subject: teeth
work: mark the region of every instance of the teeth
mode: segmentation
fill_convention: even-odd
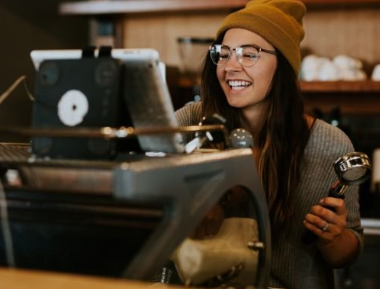
[[[236,86],[234,87],[230,87],[234,90],[241,90],[245,88],[244,86]]]
[[[231,89],[235,89],[237,90],[242,89],[251,85],[251,82],[245,81],[228,81],[228,84],[233,88]]]

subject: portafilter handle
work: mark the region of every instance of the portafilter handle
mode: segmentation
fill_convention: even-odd
[[[338,179],[332,186],[329,191],[328,197],[332,197],[337,198],[344,199],[345,195],[344,194],[348,186],[355,185],[359,185],[369,179],[371,172],[371,166],[370,161],[367,155],[363,153],[359,152],[353,152],[345,155],[334,162],[334,169]],[[305,231],[302,240],[304,244],[308,245],[316,241],[318,237],[309,231]],[[326,206],[325,207],[333,211],[334,209],[330,207]]]

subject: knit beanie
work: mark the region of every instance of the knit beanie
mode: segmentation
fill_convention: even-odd
[[[259,35],[265,39],[281,52],[288,61],[294,70],[297,76],[299,71],[301,59],[300,50],[300,43],[304,36],[304,30],[302,26],[302,18],[306,12],[306,7],[301,1],[295,0],[253,0],[247,3],[246,7],[227,16],[224,20],[217,33],[217,37],[230,28],[241,28],[249,30]]]

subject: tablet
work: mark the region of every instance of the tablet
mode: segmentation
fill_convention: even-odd
[[[112,58],[120,59],[123,63],[123,75],[121,80],[122,86],[122,96],[124,99],[134,127],[136,128],[159,127],[174,127],[179,126],[175,117],[174,110],[170,95],[165,79],[165,65],[159,60],[159,54],[156,50],[148,48],[142,48],[140,49],[112,49],[111,54]],[[173,153],[183,152],[184,150],[182,135],[178,134],[164,135],[138,136],[138,140],[143,151]],[[31,52],[31,59],[37,71],[44,60],[72,59],[80,59],[82,56],[82,50],[35,50]],[[98,54],[98,50],[95,50],[95,58]]]
[[[154,54],[142,53],[125,61],[123,95],[130,113],[135,128],[174,127],[178,126],[168,88],[160,71],[158,54]],[[142,136],[138,137],[140,145],[145,151],[176,152],[184,152],[184,147],[181,133],[172,134],[149,136]]]

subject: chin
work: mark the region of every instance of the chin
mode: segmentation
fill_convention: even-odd
[[[247,105],[246,104],[241,102],[242,101],[237,100],[236,102],[236,100],[232,100],[228,98],[227,97],[227,101],[230,106],[236,108],[243,108]]]
[[[227,99],[228,104],[233,107],[237,108],[241,108],[245,107],[247,103],[246,100],[247,100],[247,96],[243,94],[234,94],[228,93],[230,94],[225,94]]]

